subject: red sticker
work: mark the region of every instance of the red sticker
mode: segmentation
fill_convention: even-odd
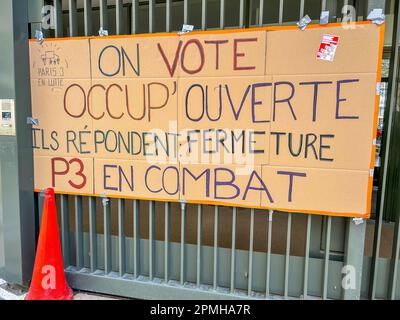
[[[330,34],[324,34],[319,48],[317,54],[317,59],[322,60],[329,61],[333,61],[338,44],[339,40],[339,36],[334,35]]]

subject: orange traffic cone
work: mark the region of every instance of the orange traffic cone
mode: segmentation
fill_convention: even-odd
[[[68,285],[65,278],[58,228],[54,191],[52,188],[48,188],[45,193],[45,200],[44,204],[39,238],[30,290],[25,298],[27,300],[73,300],[73,293],[71,289]]]

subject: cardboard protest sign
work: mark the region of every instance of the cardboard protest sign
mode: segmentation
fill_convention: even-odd
[[[92,141],[90,137],[93,130],[93,120],[86,111],[87,103],[87,93],[90,89],[91,85],[91,79],[63,79],[61,86],[52,86],[42,85],[35,80],[31,81],[32,117],[39,120],[39,126],[32,127],[32,134],[34,153],[35,157],[44,155],[48,156],[61,155],[69,157],[74,156],[78,156],[82,158],[92,157],[94,148]]]
[[[40,190],[46,189],[50,186],[54,188],[56,192],[83,194],[93,194],[93,159],[89,158],[80,158],[74,157],[74,158],[63,156],[58,157],[50,156],[35,156],[34,167],[35,189]],[[43,169],[46,168],[51,174],[43,174]],[[70,175],[72,171],[74,175]]]
[[[92,75],[93,78],[102,78],[106,79],[113,78],[177,78],[179,67],[177,63],[181,45],[179,45],[179,36],[175,34],[164,34],[159,34],[141,35],[117,37],[103,37],[94,39],[90,41],[91,56],[90,59]]]
[[[89,44],[89,39],[66,39],[62,41],[46,41],[41,44],[37,42],[31,41],[29,46],[30,60],[30,77],[41,86],[56,87],[61,86],[64,79],[90,79],[91,75]]]
[[[266,74],[271,75],[321,74],[326,74],[377,73],[377,67],[378,57],[380,53],[380,39],[382,28],[380,27],[373,28],[373,25],[361,23],[348,25],[338,26],[334,24],[322,27],[311,25],[304,32],[298,29],[286,30],[279,30],[268,33],[268,37],[266,55]],[[317,58],[317,53],[324,38],[328,34],[339,38],[333,61],[322,61]],[[349,57],[358,57],[353,60]]]
[[[264,75],[265,61],[266,35],[265,31],[252,31],[248,28],[247,32],[235,33],[220,32],[222,33],[213,33],[195,32],[184,34],[180,38],[181,44],[179,72],[179,77],[200,77],[204,76],[208,77]]]
[[[242,166],[232,165],[215,165],[193,164],[181,165],[181,199],[192,202],[202,202],[209,203],[213,201],[233,205],[246,205],[250,207],[260,202],[261,192],[263,188],[263,183],[261,180],[261,166],[253,166],[247,169]]]
[[[115,195],[117,196],[122,194],[137,199],[150,199],[179,200],[179,165],[176,163],[150,163],[146,161],[137,161],[96,159],[94,165],[94,174],[97,180],[95,187],[95,193],[101,195]]]
[[[195,81],[191,78],[183,78],[179,79],[178,120],[178,129],[182,143],[179,148],[180,161],[192,163],[207,163],[244,164],[248,163],[261,164],[267,164],[269,156],[271,102],[272,96],[272,77],[256,76],[258,77],[235,77],[221,80],[219,77],[201,78]]]
[[[90,98],[88,102],[88,110],[93,120],[93,127],[95,138],[94,147],[97,158],[128,159],[143,160],[151,158],[158,161],[177,161],[177,81],[170,79],[140,78],[136,79],[94,79],[91,88]]]
[[[269,208],[280,210],[297,211],[315,213],[332,210],[331,214],[350,215],[355,215],[367,211],[367,201],[369,172],[357,170],[352,171],[348,170],[285,167],[269,166],[262,166],[262,180],[268,182],[270,198],[266,192],[262,192],[261,197],[261,207]],[[353,200],[357,198],[357,202]],[[308,209],[312,206],[313,209]]]
[[[363,22],[354,24],[311,25],[302,31],[294,27],[279,27],[166,34],[56,39],[30,43],[32,106],[32,115],[40,122],[32,129],[35,169],[35,189],[54,187],[55,192],[166,201],[178,201],[346,216],[368,217],[370,212],[378,104],[376,85],[379,80],[384,26]]]
[[[370,160],[368,156],[374,148],[371,142],[373,134],[371,126],[374,120],[375,102],[376,92],[372,89],[376,84],[376,74],[367,73],[363,74],[350,74],[274,76],[274,86],[275,98],[272,108],[272,114],[270,148],[270,164],[291,166],[346,169],[359,169],[368,170],[370,166]],[[290,105],[285,99],[291,96]]]

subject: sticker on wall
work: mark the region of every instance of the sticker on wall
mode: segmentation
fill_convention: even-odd
[[[324,34],[319,48],[317,54],[317,59],[322,60],[329,61],[333,61],[338,44],[339,40],[339,36],[334,35],[330,34]]]
[[[0,99],[0,135],[15,135],[15,124],[14,105],[15,103],[13,99]]]

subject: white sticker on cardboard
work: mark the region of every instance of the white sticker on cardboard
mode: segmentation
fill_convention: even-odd
[[[317,53],[317,59],[320,60],[328,61],[333,62],[334,58],[339,41],[339,36],[334,35],[330,34],[324,34]]]

